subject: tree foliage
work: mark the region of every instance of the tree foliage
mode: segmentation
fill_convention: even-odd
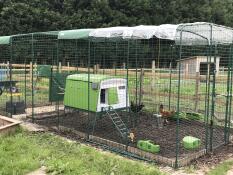
[[[178,23],[203,21],[216,23],[233,27],[233,0],[172,0],[168,1],[160,0],[0,0],[0,35],[6,35],[31,32],[55,30],[59,30],[83,28],[93,28],[115,26],[153,25],[168,23]]]

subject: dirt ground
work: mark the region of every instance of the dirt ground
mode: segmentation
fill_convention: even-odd
[[[230,144],[223,146],[222,146],[218,149],[216,149],[213,153],[209,153],[195,160],[194,160],[192,164],[198,167],[202,167],[204,166],[208,167],[212,167],[216,165],[225,160],[227,160],[231,158],[233,158],[233,143],[230,143]]]
[[[141,114],[139,119],[138,124],[134,129],[136,140],[151,140],[155,143],[160,145],[161,150],[159,154],[162,156],[170,158],[174,158],[176,154],[176,138],[177,124],[175,120],[172,120],[161,128],[158,128],[156,118],[152,116]],[[182,144],[180,144],[179,154],[180,158],[184,157],[188,157],[190,154],[205,148],[206,129],[203,123],[196,121],[184,120],[180,120],[179,134],[179,143],[182,143],[183,136],[191,136],[199,138],[202,142],[201,147],[197,150],[187,150],[183,148]],[[79,131],[83,132],[87,132],[88,124],[88,116],[84,113],[74,113],[70,114],[57,117],[44,118],[40,120],[36,120],[36,123],[42,125],[49,127],[57,126],[59,122],[61,125]],[[91,131],[91,134],[114,141],[123,142],[118,132],[115,128],[110,118],[104,117],[95,121],[97,122],[88,129]],[[224,143],[224,127],[215,126],[213,130],[213,147],[216,147]],[[122,119],[127,123],[127,116],[122,114]],[[131,143],[131,146],[136,146],[136,143]],[[129,125],[132,127],[132,124]]]

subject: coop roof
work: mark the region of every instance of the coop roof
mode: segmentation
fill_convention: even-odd
[[[58,39],[88,39],[89,37],[89,33],[95,29],[78,29],[76,30],[70,30],[60,31],[58,35]]]
[[[114,77],[112,77],[107,75],[97,74],[90,74],[90,82],[99,83],[104,80],[110,79]],[[88,83],[88,74],[72,74],[74,75],[70,75],[66,78],[69,80],[82,81],[87,81]]]

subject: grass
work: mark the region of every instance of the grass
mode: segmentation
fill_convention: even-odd
[[[190,166],[185,167],[184,172],[188,174],[189,174],[196,173],[194,172],[198,169],[193,165],[190,165]]]
[[[91,147],[81,144],[68,142],[56,136],[47,133],[35,134],[28,133],[24,131],[20,131],[14,135],[6,136],[0,138],[0,175],[25,174],[46,165],[48,174],[72,174],[76,175],[80,174],[95,175],[102,175],[106,174],[111,175],[131,175],[129,174],[138,175],[146,174],[150,175],[163,174],[155,167],[157,166],[150,165],[140,162],[129,160],[113,154],[105,152],[101,152]]]
[[[232,170],[233,164],[233,160],[231,159],[232,160],[227,160],[222,163],[221,163],[215,167],[216,168],[210,170],[208,173],[208,175],[223,175],[227,174],[227,170],[228,172],[231,168]]]

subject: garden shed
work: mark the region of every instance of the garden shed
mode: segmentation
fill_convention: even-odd
[[[207,75],[209,71],[211,75],[213,72],[214,66],[216,69],[216,75],[218,75],[219,71],[219,67],[220,57],[214,57],[216,58],[210,57],[212,58],[205,56],[193,56],[195,57],[190,57],[179,60],[181,65],[181,74],[182,72],[185,77],[195,76],[197,74],[195,73],[200,73],[200,75]],[[216,60],[216,61],[214,60],[215,58]],[[215,66],[216,63],[216,68]]]

